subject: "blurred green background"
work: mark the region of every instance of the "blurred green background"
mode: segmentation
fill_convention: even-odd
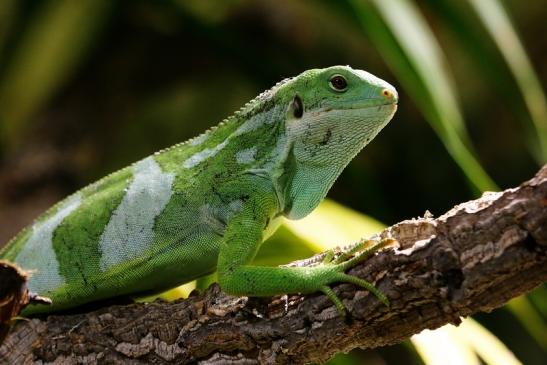
[[[1,0],[0,11],[0,246],[55,201],[100,177],[160,149],[189,138],[224,119],[243,104],[284,77],[293,76],[309,68],[346,64],[371,72],[396,86],[400,95],[399,110],[390,125],[346,169],[328,196],[387,225],[428,211],[438,216],[456,204],[477,197],[481,191],[512,187],[529,178],[547,161],[547,108],[543,89],[547,78],[547,5],[544,1],[492,0],[364,0],[318,1],[258,0],[119,1],[107,0]],[[547,295],[543,287],[491,314],[474,317],[511,350],[522,364],[544,364],[547,360]],[[436,346],[425,340],[371,351],[357,351],[336,358],[333,363],[402,364],[436,363],[419,348]],[[283,261],[308,254],[307,249],[294,250]],[[473,349],[483,363],[500,363]],[[289,237],[290,227],[277,236],[278,241]],[[325,207],[326,217],[337,209]],[[275,244],[265,250],[275,250]]]

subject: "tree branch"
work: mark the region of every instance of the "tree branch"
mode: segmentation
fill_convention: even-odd
[[[547,165],[537,175],[517,188],[498,193],[486,193],[479,199],[459,205],[435,220],[429,217],[404,221],[386,229],[381,236],[391,236],[398,241],[398,247],[384,250],[348,272],[374,283],[391,300],[391,308],[385,307],[371,294],[350,284],[335,285],[334,289],[352,314],[345,321],[323,294],[262,299],[227,296],[215,284],[202,294],[196,294],[185,300],[108,307],[84,314],[58,315],[18,322],[0,349],[0,363],[25,363],[54,361],[58,364],[90,363],[179,364],[201,361],[205,364],[232,362],[244,364],[265,363],[274,364],[324,362],[335,353],[357,347],[370,348],[396,343],[426,328],[433,329],[448,323],[459,323],[461,317],[481,311],[491,311],[509,300],[530,290],[547,279]]]

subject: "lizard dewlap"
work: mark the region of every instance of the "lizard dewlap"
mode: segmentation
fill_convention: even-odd
[[[343,273],[362,256],[341,262],[328,262],[312,267],[263,267],[250,265],[271,223],[281,216],[296,219],[306,216],[318,205],[347,164],[389,121],[395,112],[398,98],[395,89],[384,81],[366,72],[343,66],[336,66],[324,69],[314,69],[284,80],[251,101],[235,114],[202,135],[149,156],[82,189],[52,207],[10,241],[0,254],[0,258],[14,262],[24,269],[33,272],[29,282],[29,290],[53,300],[52,305],[35,305],[27,308],[23,314],[57,311],[89,302],[121,295],[162,291],[218,270],[219,283],[226,292],[237,295],[266,296],[288,293],[324,291],[342,311],[343,307],[329,285],[336,282],[350,282],[365,287],[385,301],[384,297],[365,281]]]

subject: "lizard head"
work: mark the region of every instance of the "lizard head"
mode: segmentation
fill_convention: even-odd
[[[284,170],[286,178],[284,186],[285,216],[294,219],[304,217],[312,211],[326,195],[331,186],[342,171],[358,152],[371,141],[390,120],[396,111],[398,98],[395,88],[386,82],[362,70],[355,70],[346,66],[335,66],[330,68],[309,70],[292,79],[283,85],[286,108],[285,128],[288,144],[291,148],[286,161]]]

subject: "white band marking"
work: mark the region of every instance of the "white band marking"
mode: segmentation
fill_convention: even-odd
[[[100,267],[104,271],[117,264],[137,257],[150,247],[154,237],[153,230],[155,219],[163,210],[171,198],[172,192],[171,187],[175,177],[174,173],[164,173],[153,157],[149,157],[133,165],[134,177],[122,201],[114,211],[100,239],[99,248],[101,252]]]
[[[29,284],[29,289],[35,292],[44,293],[57,288],[63,285],[65,281],[59,270],[59,263],[55,252],[53,248],[53,234],[55,230],[67,216],[79,207],[81,203],[81,195],[78,193],[71,196],[61,205],[56,213],[44,221],[35,223],[32,227],[32,233],[22,249],[17,256],[15,260],[23,269],[36,270],[36,273],[30,277]]]

